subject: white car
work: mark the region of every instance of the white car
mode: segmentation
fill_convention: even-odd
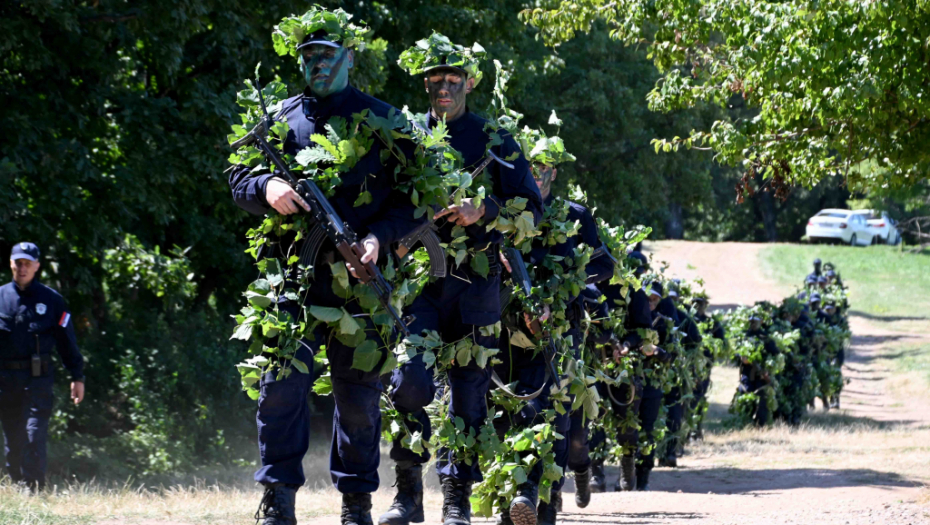
[[[824,209],[809,219],[806,229],[806,234],[810,242],[839,241],[855,246],[867,246],[871,244],[876,233],[871,230],[864,216],[850,210],[838,209]]]
[[[857,210],[852,213],[863,216],[866,220],[870,229],[875,235],[874,242],[884,244],[898,245],[901,241],[901,235],[897,227],[897,222],[890,218],[886,212],[880,212],[876,210]]]

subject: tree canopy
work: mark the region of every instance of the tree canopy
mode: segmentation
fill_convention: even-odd
[[[930,37],[930,4],[925,1],[794,0],[779,2],[747,2],[736,0],[564,0],[523,11],[521,17],[537,29],[549,45],[561,44],[605,21],[614,39],[629,45],[645,46],[662,77],[648,96],[650,109],[667,112],[707,102],[729,110],[745,106],[753,110],[717,120],[682,137],[660,137],[655,148],[708,147],[722,164],[741,167],[748,174],[761,172],[776,185],[785,183],[811,186],[832,175],[843,174],[853,189],[910,188],[926,178],[930,155],[924,146],[930,136],[930,69],[928,65]],[[870,169],[859,169],[868,160]]]

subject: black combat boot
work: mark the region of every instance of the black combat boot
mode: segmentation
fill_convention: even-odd
[[[606,492],[607,488],[606,483],[606,478],[603,465],[603,460],[597,460],[592,463],[591,471],[592,475],[589,484],[589,491],[592,493],[601,493]]]
[[[296,525],[295,502],[296,498],[297,488],[278,483],[265,485],[265,491],[258,510],[256,512],[255,517],[256,521],[261,520],[262,525]]]
[[[580,508],[586,508],[590,502],[592,490],[591,489],[591,469],[589,468],[582,471],[575,471],[575,482],[576,488],[575,499],[576,505]]]
[[[449,476],[441,476],[440,478],[444,500],[442,511],[443,525],[470,525],[470,499],[472,488],[472,482],[458,480]]]
[[[561,509],[562,497],[560,491],[552,491],[549,502],[540,502],[537,512],[537,525],[556,525],[556,522],[558,513]]]
[[[513,521],[511,520],[509,511],[509,507],[504,507],[499,510],[501,510],[500,514],[497,519],[496,524],[499,525],[514,525]]]
[[[518,486],[516,494],[510,504],[509,511],[509,515],[514,525],[536,525],[537,504],[538,494],[538,488],[536,484],[531,482],[527,482]]]
[[[411,523],[420,523],[424,522],[422,471],[422,465],[414,464],[410,462],[399,462],[395,467],[397,493],[391,506],[388,511],[379,517],[379,525],[407,525]]]
[[[342,504],[341,525],[372,525],[371,510],[371,493],[351,493],[342,495]]]
[[[630,455],[624,455],[621,459],[620,477],[615,488],[616,491],[633,491],[636,487],[636,460],[634,456]]]
[[[677,456],[675,448],[675,441],[673,441],[668,444],[664,457],[660,459],[659,464],[664,467],[677,468]]]
[[[636,469],[635,478],[636,476],[636,491],[649,491],[649,475],[651,471],[651,468],[646,468],[639,464]]]

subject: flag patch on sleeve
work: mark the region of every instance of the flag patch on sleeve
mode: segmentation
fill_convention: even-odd
[[[70,320],[70,313],[66,312],[64,312],[61,317],[59,322],[59,326],[62,327],[67,327],[68,324]]]

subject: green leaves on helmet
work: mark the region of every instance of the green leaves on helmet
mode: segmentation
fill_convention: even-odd
[[[347,49],[356,48],[363,49],[368,42],[369,35],[371,31],[362,21],[360,26],[350,22],[353,16],[340,8],[330,11],[319,6],[314,6],[303,15],[286,17],[276,26],[272,34],[274,47],[279,56],[290,55],[297,58],[298,54],[297,46],[301,44],[307,36],[323,30],[326,34],[326,39],[339,44]]]
[[[462,69],[467,73],[469,78],[475,79],[475,86],[479,83],[483,75],[479,68],[480,62],[486,58],[486,50],[479,44],[475,42],[471,48],[452,43],[446,36],[434,31],[430,37],[419,41],[412,47],[403,52],[398,59],[398,65],[412,75],[422,74],[431,69],[441,66],[447,66]]]

